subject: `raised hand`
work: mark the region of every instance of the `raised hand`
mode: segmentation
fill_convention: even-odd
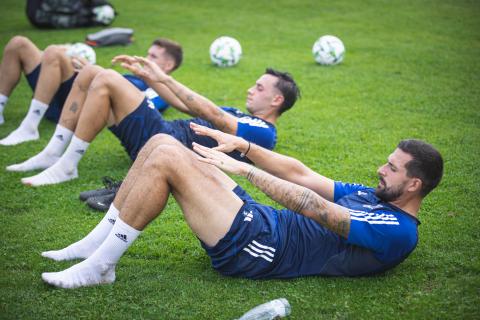
[[[116,55],[111,61],[112,64],[125,63],[132,64],[136,63],[136,59],[132,56],[126,55]]]
[[[243,152],[248,148],[248,142],[241,138],[233,135],[228,134],[218,130],[213,129],[191,122],[189,127],[198,135],[211,137],[217,141],[218,146],[212,149],[226,153],[236,150]]]
[[[196,143],[193,143],[193,150],[199,154],[204,157],[198,157],[198,160],[209,164],[214,165],[220,169],[228,173],[245,176],[249,171],[251,167],[250,165],[236,160],[222,152],[200,145]]]
[[[120,62],[122,67],[128,70],[134,74],[145,79],[150,80],[156,82],[163,82],[170,78],[157,64],[143,57],[136,56],[132,57],[128,56],[117,56],[111,61],[115,63]]]
[[[73,67],[76,72],[80,72],[83,67],[88,64],[90,63],[84,58],[76,56],[72,57],[71,58],[71,62]]]

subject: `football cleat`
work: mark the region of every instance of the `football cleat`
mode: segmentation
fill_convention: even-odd
[[[92,197],[104,196],[107,195],[112,194],[116,194],[122,182],[123,181],[116,181],[113,179],[109,177],[103,177],[102,180],[105,187],[103,188],[81,192],[79,197],[81,201],[85,201]]]
[[[95,210],[100,211],[107,212],[116,195],[116,193],[111,193],[105,195],[90,197],[86,202],[88,206]]]

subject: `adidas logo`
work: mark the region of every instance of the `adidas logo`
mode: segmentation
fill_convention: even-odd
[[[74,152],[81,154],[82,156],[85,152],[85,150],[79,149],[78,149]]]
[[[118,237],[118,238],[126,243],[127,241],[127,236],[124,234],[117,233],[114,235]]]
[[[64,141],[64,138],[62,134],[58,134],[60,135],[56,135],[56,138],[60,140],[60,141]]]
[[[246,212],[248,211],[244,211],[243,214],[245,216],[244,221],[248,221],[248,222],[252,221],[253,217],[253,215],[252,211]]]
[[[111,218],[109,218],[108,221],[110,223],[113,225],[115,224],[116,220]]]
[[[32,112],[39,116],[41,115],[41,111],[38,109],[37,109]]]

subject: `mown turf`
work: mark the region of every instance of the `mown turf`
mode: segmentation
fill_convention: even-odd
[[[420,214],[420,241],[414,253],[397,268],[377,277],[353,278],[328,278],[314,277],[283,281],[254,281],[222,277],[210,268],[209,260],[184,222],[178,206],[171,200],[162,216],[151,224],[119,262],[115,284],[69,291],[49,288],[40,279],[41,272],[62,270],[73,263],[57,263],[41,258],[40,251],[64,247],[89,232],[102,217],[76,200],[80,191],[98,186],[102,175],[122,178],[131,163],[117,140],[109,132],[103,132],[91,146],[80,165],[80,179],[64,184],[40,188],[27,188],[20,184],[20,178],[27,175],[6,172],[1,168],[32,156],[44,147],[54,130],[54,124],[43,121],[40,141],[0,149],[0,318],[142,318],[171,319],[234,319],[259,303],[285,296],[292,305],[292,319],[407,318],[480,318],[479,212],[480,82],[479,4],[475,1],[255,1],[118,1],[114,3],[120,13],[113,26],[135,29],[135,42],[130,46],[97,49],[98,63],[107,67],[112,56],[118,53],[142,54],[156,36],[168,37],[183,43],[186,63],[175,74],[176,78],[221,105],[244,106],[246,91],[267,66],[291,71],[303,90],[303,99],[280,119],[277,151],[297,157],[319,172],[335,179],[375,185],[375,171],[401,138],[422,138],[436,145],[445,157],[445,175],[441,186],[426,199]],[[0,13],[0,48],[15,34],[27,35],[43,48],[49,44],[82,41],[87,33],[100,30],[96,28],[69,30],[40,30],[32,28],[25,18],[23,1],[3,0]],[[231,35],[242,43],[244,55],[239,65],[230,69],[217,69],[209,63],[208,48],[212,40],[221,35]],[[335,34],[344,41],[347,51],[344,63],[334,68],[315,65],[310,51],[314,41],[322,34]],[[23,78],[5,110],[6,123],[0,127],[1,138],[18,126],[26,112],[32,94]],[[249,191],[260,201],[272,203],[259,192],[248,186]],[[170,109],[165,116],[171,119],[183,116]],[[242,185],[249,186],[243,179],[237,179]]]

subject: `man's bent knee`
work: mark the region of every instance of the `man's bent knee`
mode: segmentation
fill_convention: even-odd
[[[54,63],[59,61],[64,58],[65,58],[65,51],[61,46],[55,45],[50,45],[45,49],[43,58],[43,62],[48,63]]]
[[[166,169],[176,168],[181,161],[185,158],[185,152],[183,145],[164,144],[160,144],[153,149],[145,163],[147,171],[149,168],[154,169],[159,169],[165,172]]]
[[[148,143],[155,146],[164,145],[176,145],[180,146],[181,144],[180,142],[171,136],[167,134],[156,134],[149,139],[147,143]]]
[[[103,70],[104,70],[102,67],[95,65],[88,64],[83,67],[76,78],[75,79],[74,84],[78,86],[79,86],[82,91],[86,91],[90,85],[92,81],[96,76],[98,74]]]
[[[7,44],[5,48],[5,51],[9,50],[10,51],[15,51],[20,50],[26,46],[27,45],[31,43],[31,41],[27,38],[23,36],[14,36]]]
[[[111,84],[115,84],[117,79],[122,78],[123,80],[123,76],[122,76],[117,72],[113,70],[109,69],[101,69],[95,76],[94,81],[98,83]]]

